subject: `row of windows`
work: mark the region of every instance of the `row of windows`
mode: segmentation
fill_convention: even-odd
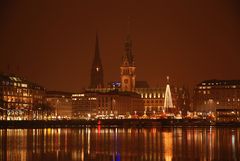
[[[34,94],[38,94],[42,93],[37,90],[24,89],[18,88],[3,88],[3,94],[6,95],[10,95],[23,94],[24,93],[29,95]]]
[[[204,86],[209,85],[207,86],[212,86],[225,85],[229,83],[225,82],[211,82],[207,83],[203,82],[202,85]],[[235,83],[232,85],[231,86],[236,86],[240,84],[238,83],[235,85],[234,85]],[[238,82],[239,82],[239,81],[238,80]],[[228,86],[229,86],[229,85],[228,84]]]
[[[141,96],[141,98],[164,98],[164,93],[160,94],[161,93],[142,93]]]
[[[6,108],[11,109],[17,109],[26,108],[30,108],[31,106],[31,104],[21,103],[9,103],[5,105]]]
[[[223,92],[219,92],[207,90],[199,90],[198,93],[200,94],[204,94],[204,95],[209,94],[216,95],[220,95],[222,96],[227,95],[225,96],[230,95],[237,94],[237,96],[240,92],[239,90],[235,91]]]
[[[17,97],[10,97],[4,96],[4,101],[9,102],[19,102],[28,103],[32,103],[33,102],[31,98]]]

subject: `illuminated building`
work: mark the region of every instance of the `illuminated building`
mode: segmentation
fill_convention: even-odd
[[[91,114],[95,113],[96,115],[97,111],[97,105],[96,101],[97,97],[97,93],[86,92],[82,92],[80,93],[76,93],[72,94],[72,115],[73,117],[86,116],[87,114]]]
[[[217,108],[218,109],[240,109],[240,80],[207,80],[200,83],[196,86],[194,90],[193,103],[193,111],[209,112],[210,111],[215,112]]]
[[[182,88],[171,86],[168,82],[166,87],[160,87],[154,88],[150,87],[146,87],[146,85],[142,86],[136,86],[135,91],[139,94],[140,94],[144,102],[144,110],[148,113],[150,114],[154,112],[164,112],[162,111],[169,112],[175,112],[178,110],[185,114],[189,109],[190,103],[190,96],[187,89],[183,87],[184,88]],[[170,100],[165,97],[167,92],[169,98],[171,96]],[[143,83],[146,84],[148,83]],[[170,90],[171,87],[171,92]]]
[[[86,89],[86,91],[82,93],[72,95],[73,107],[74,116],[75,115],[85,115],[89,113],[90,114],[95,115],[99,114],[104,115],[119,115],[134,114],[135,112],[138,114],[143,114],[143,102],[139,94],[138,94],[134,92],[120,91],[116,89],[103,88],[101,89]]]
[[[96,40],[95,53],[92,66],[91,73],[91,79],[90,88],[103,88],[104,84],[103,79],[103,68],[100,56],[99,45],[98,39],[98,35],[96,35]]]
[[[54,108],[54,114],[63,118],[70,117],[72,116],[72,97],[71,99],[72,93],[59,91],[47,91],[46,94],[46,101],[50,106]]]
[[[10,76],[1,74],[0,77],[0,93],[1,111],[6,117],[6,115],[15,117],[11,119],[15,119],[16,117],[21,118],[24,116],[26,116],[24,119],[27,119],[27,116],[35,104],[40,104],[44,102],[45,89],[35,83],[29,81],[23,78],[22,78],[15,76]]]
[[[165,96],[166,88],[160,87],[158,88],[137,88],[135,89],[138,94],[140,94],[142,99],[143,99],[144,105],[144,110],[148,113],[152,113],[153,111],[158,112],[163,112],[163,109],[165,112],[164,104],[165,100]],[[178,104],[183,101],[182,99],[184,98],[186,100],[188,99],[188,97],[185,93],[182,92],[183,88],[178,88],[174,87],[171,93],[172,97],[172,104],[173,104],[172,108],[178,107],[176,108],[183,111],[186,109],[182,105]]]
[[[121,90],[124,91],[134,91],[135,87],[135,79],[136,75],[135,72],[136,68],[134,60],[134,57],[132,53],[132,42],[129,34],[125,43],[125,53],[122,59],[122,64],[120,68],[121,80]]]
[[[145,111],[148,113],[168,111],[166,109],[172,109],[181,110],[184,114],[189,108],[190,101],[189,100],[189,94],[185,88],[180,88],[172,87],[170,92],[170,86],[171,85],[167,84],[167,88],[163,87],[157,88],[150,88],[146,81],[136,81],[136,74],[135,72],[136,68],[135,63],[135,59],[132,53],[132,41],[129,33],[127,39],[125,43],[125,53],[122,59],[122,63],[120,67],[120,82],[116,81],[108,83],[107,86],[109,88],[98,88],[102,86],[93,86],[89,89],[82,93],[78,94],[72,96],[73,102],[73,113],[76,115],[83,113],[97,113],[99,112],[104,114],[115,111],[111,107],[107,106],[107,109],[104,105],[104,98],[108,102],[112,102],[112,100],[117,100],[119,105],[116,111],[122,114],[127,112],[132,113],[136,107],[133,107],[129,104],[123,105],[127,100],[127,96],[131,99],[133,99],[133,96],[140,97],[142,101],[135,101],[139,103],[139,108],[136,108],[136,111],[140,111],[141,114]],[[95,52],[98,53],[94,56],[99,58],[99,52]],[[96,69],[96,65],[93,65],[92,69]],[[96,51],[98,51],[98,44],[96,47]],[[129,95],[123,95],[127,93],[127,91]],[[167,93],[167,98],[164,97]],[[129,107],[129,110],[124,109]],[[93,70],[92,73],[94,72],[97,70]],[[119,99],[123,97],[125,99]],[[102,101],[99,103],[96,101]],[[163,105],[165,101],[165,106]],[[106,104],[109,105],[109,103]]]
[[[216,109],[216,121],[220,123],[227,122],[240,122],[240,109]]]

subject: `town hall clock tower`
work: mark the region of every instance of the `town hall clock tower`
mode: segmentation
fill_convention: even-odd
[[[121,72],[121,90],[124,91],[134,91],[135,89],[135,80],[136,76],[135,72],[136,68],[133,54],[132,53],[132,43],[131,38],[129,33],[128,35],[125,44],[125,53],[122,59],[122,64],[120,68]]]

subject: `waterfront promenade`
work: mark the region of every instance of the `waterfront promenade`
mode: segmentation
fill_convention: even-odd
[[[230,123],[217,123],[209,120],[197,119],[111,119],[91,120],[87,120],[84,119],[80,120],[33,120],[11,121],[1,120],[0,123],[0,127],[3,128],[48,128],[46,127],[52,128],[57,127],[55,128],[68,127],[96,127],[100,125],[104,127],[147,127],[168,126],[222,126],[227,125],[236,126],[240,126],[240,122]]]

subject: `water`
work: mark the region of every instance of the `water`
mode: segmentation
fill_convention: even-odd
[[[2,161],[155,161],[162,160],[169,161],[173,160],[192,161],[207,161],[214,160],[235,161],[240,160],[240,128],[216,128],[212,127],[196,128],[192,127],[182,128],[167,128],[163,127],[159,128],[101,128],[99,125],[98,128],[66,128],[54,129],[50,128],[42,129],[0,129],[0,136],[1,140],[0,149],[0,156]]]

